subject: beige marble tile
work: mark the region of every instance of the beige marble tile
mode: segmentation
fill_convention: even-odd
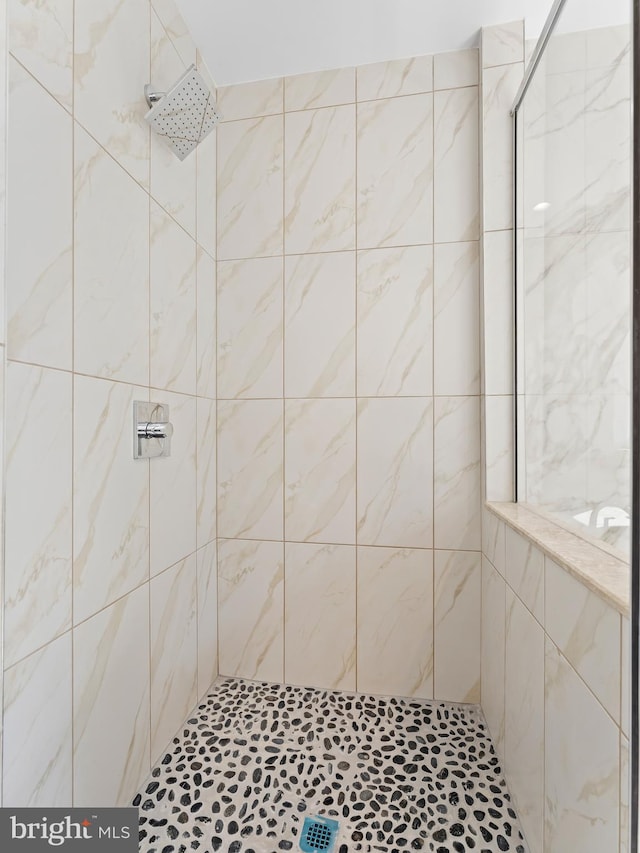
[[[543,846],[545,716],[545,636],[542,628],[511,590],[507,586],[506,595],[505,723],[505,771],[525,835],[532,850],[541,851]]]
[[[620,695],[621,683],[620,660],[620,639],[621,635],[620,614],[550,559],[545,558],[545,630],[572,666],[583,679],[616,722],[620,721]]]
[[[481,37],[481,55],[482,67],[485,68],[523,61],[524,22],[520,20],[509,23],[491,26],[482,28]]]
[[[515,477],[518,479],[514,482],[513,491],[514,497],[517,497],[517,493],[519,485],[522,487],[520,491],[520,498],[524,497],[523,492],[523,488],[526,483],[527,448],[526,437],[524,433],[523,425],[526,419],[526,400],[525,395],[519,394],[512,398],[517,412],[517,431],[516,440],[519,444],[521,452],[516,454],[515,463]]]
[[[630,694],[629,689],[631,677],[630,663],[631,651],[630,626],[629,618],[623,616],[621,630],[621,706],[620,723],[622,732],[628,737],[630,730],[629,722],[630,718]]]
[[[77,624],[146,581],[149,576],[149,463],[143,460],[133,461],[131,426],[133,400],[148,400],[148,389],[76,375],[74,382],[74,555],[73,578],[74,620]]]
[[[621,734],[620,741],[620,847],[619,849],[620,853],[628,853],[629,849],[630,835],[630,816],[629,812],[630,792],[629,757],[629,742],[627,738]]]
[[[161,136],[152,131],[150,143],[150,189],[153,197],[192,237],[196,236],[196,155],[191,155],[183,161],[179,160]],[[151,11],[151,77],[152,85],[156,91],[166,92],[171,90],[184,73],[186,68],[155,12]]]
[[[486,475],[486,500],[491,501],[513,501],[513,401],[511,395],[485,397]]]
[[[511,526],[532,540],[534,544],[586,586],[623,615],[629,616],[629,564],[566,530],[545,516],[533,511],[526,503],[492,503],[493,511]]]
[[[567,72],[583,70],[587,67],[586,45],[588,31],[572,32],[563,33],[555,32],[552,36],[543,55],[544,69],[546,76]],[[525,42],[525,52],[529,49],[529,38]],[[525,62],[530,59],[525,55]]]
[[[6,172],[7,150],[6,140],[7,136],[7,125],[8,115],[6,94],[8,85],[7,62],[0,62],[0,89],[3,93],[2,100],[2,108],[0,112],[0,232],[3,236],[0,240],[0,266],[6,271],[6,213],[7,203],[6,182],[7,176]],[[6,296],[5,282],[3,280],[0,289],[0,321],[2,344],[6,343],[6,312],[5,308]],[[6,58],[7,44],[6,9],[6,0],[5,0],[0,11],[4,26],[0,28],[0,51]]]
[[[355,102],[355,90],[356,68],[339,68],[330,70],[290,76],[284,79],[284,107],[285,111],[301,110],[333,106]]]
[[[585,140],[585,176],[584,195],[587,229],[595,231],[627,231],[631,213],[632,195],[629,181],[632,153],[632,121],[630,69],[629,62],[619,58],[615,65],[594,70],[588,69],[583,85],[586,95],[584,122]]]
[[[483,73],[483,141],[484,231],[508,229],[512,226],[513,206],[513,191],[512,187],[513,157],[512,122],[510,111],[524,72],[523,62],[486,69]]]
[[[545,789],[544,850],[554,853],[574,848],[587,853],[599,853],[605,850],[619,850],[619,797],[620,775],[619,729],[550,640],[547,640],[545,682]]]
[[[34,0],[11,0],[7,3],[9,47],[11,54],[67,109],[71,110],[73,90],[73,25],[74,5],[73,0],[47,0],[46,4]]]
[[[196,557],[197,563],[198,631],[198,697],[202,698],[218,675],[218,618],[217,595],[217,543],[213,541],[197,552]]]
[[[6,273],[8,356],[12,358],[70,370],[72,358],[72,247],[73,229],[71,184],[73,179],[72,146],[72,121],[68,113],[11,57],[9,63],[9,109],[11,117],[8,136],[7,266]]]
[[[354,104],[285,114],[285,145],[286,151],[284,225],[285,254],[293,254],[320,251],[337,251],[355,248],[355,137],[356,121]]]
[[[358,637],[358,691],[433,699],[433,553],[429,550],[358,547],[357,625]]]
[[[74,323],[74,370],[87,374],[147,385],[149,377],[149,200],[147,194],[76,124],[75,143]]]
[[[196,461],[196,399],[164,391],[160,393],[152,391],[157,402],[170,405],[170,419],[174,427],[170,457],[155,460],[150,468],[151,497],[150,502],[150,570],[152,576],[177,562],[196,550],[196,500],[197,484]]]
[[[460,702],[480,702],[481,587],[481,553],[469,551],[434,551],[434,697],[441,700]]]
[[[478,397],[435,397],[434,402],[434,547],[442,549],[481,550],[480,429],[480,402]]]
[[[283,402],[276,400],[218,401],[218,536],[275,539],[283,539]]]
[[[506,525],[490,511],[483,507],[482,514],[482,550],[492,564],[504,578],[506,574],[506,560],[505,553]]]
[[[480,392],[479,293],[479,251],[477,242],[438,244],[434,248],[434,393],[438,395],[474,395]]]
[[[355,489],[356,429],[356,400],[333,400],[286,400],[285,405],[285,536],[286,540],[354,544],[356,533]]]
[[[408,247],[358,252],[357,303],[357,388],[359,396],[426,396],[432,394],[433,356],[433,255],[431,246]]]
[[[196,555],[192,554],[181,562],[154,578],[150,585],[151,710],[151,763],[157,761],[197,702],[197,668],[198,663]]]
[[[150,228],[151,249],[150,260],[150,384],[155,387],[190,394],[196,393],[196,245],[194,239],[184,232],[166,212],[152,201],[151,205]]]
[[[190,33],[176,3],[172,0],[151,0],[151,6],[164,26],[174,47],[179,54],[185,66],[196,63],[196,48]]]
[[[630,296],[628,286],[630,279],[631,243],[628,229],[615,232],[604,231],[612,225],[601,221],[597,227],[605,233],[590,234],[586,242],[585,253],[583,258],[587,283],[586,296],[588,306],[586,321],[586,333],[589,341],[597,342],[597,346],[590,346],[587,351],[586,386],[595,399],[602,395],[610,399],[620,393],[626,406],[631,392],[631,365],[629,355],[631,348]],[[613,434],[616,447],[626,448],[630,447],[625,414],[616,418],[617,428]],[[611,435],[605,437],[605,447],[610,452]],[[605,289],[600,285],[603,280],[609,281],[609,286]]]
[[[588,175],[587,139],[586,84],[584,71],[553,76],[553,83],[528,106],[526,116],[528,128],[534,128],[540,121],[540,117],[544,114],[546,144],[537,141],[538,134],[527,129],[527,136],[533,136],[537,156],[531,164],[527,156],[524,161],[530,173],[527,182],[532,188],[531,196],[526,196],[527,220],[531,205],[543,199],[551,204],[542,217],[530,217],[533,224],[538,225],[542,220],[546,234],[570,236],[585,229],[585,203],[588,190],[587,179],[594,177]],[[541,185],[535,182],[535,178],[542,178]],[[544,187],[544,197],[539,193]]]
[[[219,125],[217,132],[217,250],[219,259],[231,259],[281,255],[283,245],[283,121],[278,115]]]
[[[283,656],[284,652],[284,562],[283,543],[271,542],[228,540],[218,541],[219,647],[219,662],[221,674],[269,681],[282,682],[284,678]]]
[[[217,132],[213,132],[199,144],[196,150],[196,234],[198,244],[204,248],[209,255],[216,258],[217,248],[217,235],[216,231],[217,213],[217,192],[216,188],[217,172]]]
[[[519,396],[520,414],[524,414],[526,435],[524,465],[520,462],[520,470],[524,469],[527,502],[541,507],[543,511],[567,507],[570,521],[572,508],[587,506],[588,485],[596,479],[588,476],[588,466],[590,446],[589,426],[595,422],[597,404],[591,405],[587,396],[568,393],[541,396],[533,395]],[[572,436],[568,443],[567,436]]]
[[[259,258],[232,262],[217,262],[217,380],[218,396],[222,398],[246,398],[283,397],[283,258]]]
[[[363,65],[357,68],[357,97],[359,101],[377,99],[428,92],[432,91],[433,85],[433,56],[421,56],[417,57]]]
[[[357,537],[358,544],[385,545],[400,547],[431,547],[433,538],[432,519],[432,503],[433,462],[432,455],[433,429],[433,408],[430,398],[399,398],[376,399],[370,398],[358,400]]]
[[[480,223],[478,130],[478,90],[476,86],[434,93],[434,116],[434,242],[468,241],[478,239]]]
[[[126,3],[116,0],[94,0],[90,3],[77,3],[74,12],[74,115],[78,122],[138,181],[147,188],[149,182],[149,149],[150,129],[143,119],[148,109],[143,93],[144,85],[149,82],[150,64],[150,6],[148,0],[130,0]]]
[[[532,542],[507,526],[506,531],[506,580],[512,589],[536,619],[546,627],[545,616],[545,577],[544,556],[542,552],[534,546]]]
[[[479,52],[477,48],[468,49],[441,53],[434,55],[434,91],[477,85],[479,81]]]
[[[285,679],[287,683],[306,685],[310,683],[316,686],[338,690],[356,690],[356,550],[354,546],[289,543],[285,543],[285,620],[284,627]],[[313,600],[313,608],[307,605]]]
[[[209,87],[210,91],[217,100],[217,86],[213,76],[200,50],[196,48],[196,61],[195,63],[198,70]]]
[[[591,28],[584,33],[586,56],[585,60],[587,68],[592,69],[622,64],[629,61],[632,35],[630,21],[614,25]]]
[[[69,629],[71,625],[72,494],[72,384],[70,374],[10,362],[7,369],[6,472],[4,611],[4,666],[11,665]]]
[[[513,236],[511,231],[504,230],[485,233],[483,242],[484,354],[484,375],[485,391],[487,395],[504,395],[513,393],[513,291],[512,248]]]
[[[355,318],[356,252],[333,253],[292,256],[285,258],[285,280],[284,299],[285,321],[285,355],[284,370],[285,396],[291,397],[351,396],[355,395]]]
[[[4,675],[3,766],[3,802],[5,806],[32,807],[68,807],[72,805],[72,695],[71,672],[72,665],[71,632],[67,633],[7,670]]]
[[[358,244],[360,248],[430,243],[433,239],[433,95],[425,94],[408,97],[388,99],[357,105],[357,148]]]
[[[196,389],[199,396],[216,399],[216,262],[198,246],[197,250],[196,273],[196,308],[197,312],[196,371]]]
[[[197,473],[197,504],[196,531],[198,548],[202,547],[216,538],[216,497],[217,489],[216,466],[216,438],[217,429],[216,402],[209,400],[198,398],[196,402],[197,416],[197,445],[196,449]]]
[[[104,802],[120,806],[129,804],[138,787],[150,770],[150,703],[149,592],[147,587],[141,587],[74,629],[73,640],[74,669],[73,674],[74,704],[74,806],[89,806]]]
[[[502,761],[504,754],[505,714],[505,684],[506,588],[505,581],[483,554],[482,559],[482,620],[481,643],[481,690],[482,706],[496,750]]]
[[[283,113],[283,101],[284,83],[282,78],[271,79],[220,87],[218,91],[217,105],[223,121],[227,122],[235,120],[253,118]]]

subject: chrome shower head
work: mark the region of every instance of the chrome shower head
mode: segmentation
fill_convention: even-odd
[[[145,86],[145,96],[151,109],[144,118],[158,134],[166,139],[167,143],[180,160],[184,160],[188,155],[213,129],[219,120],[211,92],[193,64],[168,93],[154,93],[149,85]]]

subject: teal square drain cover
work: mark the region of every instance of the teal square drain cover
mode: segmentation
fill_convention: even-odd
[[[330,851],[333,847],[339,826],[338,822],[334,820],[320,816],[312,816],[305,818],[301,833],[300,844],[300,849],[306,853],[316,853],[316,851]]]

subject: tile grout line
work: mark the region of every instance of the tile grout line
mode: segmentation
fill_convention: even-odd
[[[431,98],[431,236],[432,282],[431,295],[432,330],[431,339],[431,406],[432,410],[431,449],[432,476],[431,489],[432,511],[431,515],[432,529],[431,537],[432,553],[431,561],[432,575],[432,697],[436,697],[436,674],[437,670],[436,651],[436,637],[437,633],[436,616],[437,611],[436,556],[436,510],[435,503],[436,499],[435,488],[436,464],[435,432],[436,350],[435,342],[436,332],[436,245],[435,241],[436,231],[435,183],[436,163],[435,104],[435,97],[432,91]],[[433,62],[432,67],[432,90],[435,67]]]
[[[354,644],[355,659],[354,663],[355,671],[355,687],[357,691],[359,684],[359,649],[360,627],[359,623],[360,613],[359,587],[360,573],[359,563],[358,504],[358,474],[359,470],[358,439],[359,402],[358,397],[358,342],[359,320],[358,312],[359,276],[359,229],[358,192],[359,188],[358,155],[358,136],[359,132],[358,109],[358,71],[354,69],[354,92],[355,96],[354,113],[355,128],[354,135],[354,155],[355,165],[354,188],[354,240],[355,244],[354,259],[354,271],[355,275],[354,288],[354,398],[353,403],[355,420],[354,421],[354,517],[355,565],[355,592],[354,597],[355,619]]]
[[[222,125],[218,124],[216,128],[215,173],[215,232],[214,236],[215,250],[214,271],[214,304],[215,308],[214,331],[215,338],[213,355],[214,359],[215,399],[215,494],[216,498],[215,509],[216,528],[215,533],[215,576],[216,598],[216,674],[220,673],[220,592],[219,569],[219,490],[218,486],[219,474],[218,439],[219,410],[218,397],[218,343],[219,339],[218,316],[218,239],[219,217],[218,182],[219,160],[219,134]],[[216,86],[216,103],[218,100],[218,90]]]
[[[6,429],[8,362],[7,358],[8,340],[8,305],[6,281],[3,281],[1,298],[3,313],[3,320],[1,332],[4,343],[0,352],[0,364],[2,385],[0,419],[2,427],[0,434],[0,458],[2,462],[0,473],[1,490],[0,495],[0,559],[0,593],[2,597],[0,605],[0,720],[2,724],[0,734],[0,759],[4,763],[6,733],[5,718],[5,688],[6,602],[6,482],[7,476]],[[0,105],[2,109],[2,117],[0,121],[4,126],[4,134],[0,140],[0,168],[2,175],[0,217],[3,227],[0,236],[0,251],[3,256],[3,275],[6,268],[6,259],[8,194],[7,190],[8,178],[8,131],[9,87],[8,13],[6,2],[2,7],[2,27],[6,35],[3,53],[0,57],[0,61],[3,65],[4,81],[4,88],[0,93]],[[5,782],[4,772],[0,772],[0,806],[4,805]]]
[[[542,695],[542,790],[541,816],[542,824],[541,828],[543,845],[546,831],[546,805],[547,801],[546,794],[547,778],[546,767],[547,745],[547,664],[546,645],[548,635],[546,631],[546,587],[547,571],[546,558],[542,560],[542,608],[543,630],[543,672]],[[506,555],[507,529],[505,524],[505,576],[507,571]]]
[[[149,768],[151,770],[153,758],[152,718],[153,714],[152,701],[152,602],[151,589],[152,585],[151,564],[152,522],[152,483],[151,460],[146,460],[148,484],[148,541],[147,564],[148,568],[147,583],[147,606],[148,664],[149,728],[148,732]],[[151,402],[151,393],[152,323],[152,285],[151,274],[152,262],[151,193],[151,179],[152,175],[151,160],[152,155],[150,131],[149,127],[148,144],[149,157],[148,176],[147,215],[148,234],[147,273],[147,311],[148,315],[147,336],[147,401]],[[152,9],[149,3],[149,75],[147,79],[151,80],[152,66],[151,46],[152,32]]]
[[[438,92],[447,92],[473,88],[478,83],[464,83],[466,84],[436,87],[432,84],[431,88],[402,93],[398,92],[384,96],[358,99],[357,94],[355,99],[336,99],[334,103],[327,103],[319,105],[312,105],[284,110],[284,114],[294,114],[319,110],[328,110],[343,106],[356,106],[360,103],[368,103],[410,98]],[[240,115],[230,119],[223,119],[222,124],[232,124],[244,121],[254,121],[264,118],[275,117],[281,114],[277,111],[266,111],[253,114]],[[246,83],[230,83],[220,87],[221,89],[247,85]],[[270,78],[270,83],[281,79],[286,80],[289,75],[282,78]],[[356,70],[365,66],[347,66]],[[425,55],[432,58],[441,54]],[[476,48],[468,48],[468,50],[479,50]],[[357,73],[355,87],[357,92]],[[248,81],[253,82],[264,82],[262,81]]]
[[[281,312],[282,322],[282,555],[283,577],[282,606],[282,663],[283,683],[286,683],[287,669],[287,628],[287,574],[286,543],[286,399],[285,391],[286,355],[285,294],[285,238],[286,204],[285,200],[286,186],[286,122],[285,99],[285,81],[282,77],[282,225],[282,255],[281,288],[282,308]]]
[[[75,598],[74,582],[75,572],[75,477],[74,473],[75,463],[75,388],[76,384],[75,367],[75,349],[76,325],[75,321],[76,275],[75,263],[76,255],[76,209],[75,176],[76,167],[75,154],[76,129],[75,124],[75,73],[76,27],[76,0],[72,1],[72,77],[71,100],[71,248],[71,328],[72,411],[71,461],[72,490],[71,511],[71,634],[70,638],[71,654],[71,802],[74,806],[76,801],[75,780],[76,775],[75,744],[76,731],[75,710]]]
[[[199,268],[200,253],[199,248],[198,205],[198,195],[201,149],[196,145],[195,156],[196,160],[195,171],[194,199],[195,215],[195,243],[194,247],[195,255],[195,368],[194,387],[196,392],[195,407],[195,427],[196,431],[195,442],[195,576],[195,608],[196,644],[195,669],[196,703],[200,698],[199,669],[200,623],[199,566],[198,543],[199,537],[198,522],[200,507],[199,496],[200,492],[199,485],[201,481],[199,467],[200,456],[199,451],[199,427],[201,404],[199,405],[197,396],[199,381],[201,376],[199,322],[200,283]],[[198,50],[196,49],[195,63],[198,71]],[[207,486],[206,482],[203,486],[203,494],[206,494]]]

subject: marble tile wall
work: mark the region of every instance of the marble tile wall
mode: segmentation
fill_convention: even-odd
[[[0,57],[5,58],[3,39],[8,35],[8,136],[7,319],[0,322],[0,383],[4,388],[4,350],[7,345],[6,508],[8,523],[4,601],[3,804],[16,806],[125,805],[183,720],[217,675],[216,372],[216,138],[211,136],[182,164],[147,129],[143,88],[149,80],[160,89],[172,83],[189,63],[201,61],[172,0],[95,0],[91,2],[10,0],[4,29],[5,2],[0,2]],[[175,432],[171,459],[134,462],[132,458],[132,402],[149,399],[169,403]],[[4,173],[0,175],[0,267],[4,271]],[[0,64],[0,102],[5,94],[4,60]],[[0,147],[4,150],[5,126],[0,126]]]
[[[568,849],[626,851],[628,826],[629,618],[542,553],[530,540],[485,508],[483,512],[482,599],[482,706],[499,753],[531,853],[562,853]]]
[[[481,503],[480,486],[480,217],[478,143],[478,51],[470,50],[226,87],[219,91],[217,246],[217,380],[220,669],[225,674],[319,686],[475,702],[480,694]]]

